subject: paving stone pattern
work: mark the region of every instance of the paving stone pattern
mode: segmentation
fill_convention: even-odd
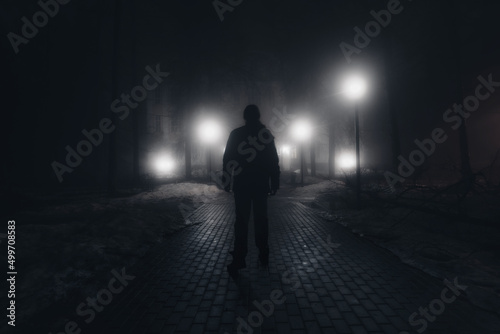
[[[173,235],[152,251],[144,263],[126,272],[137,277],[102,313],[98,313],[92,326],[81,333],[287,333],[398,333],[405,331],[416,334],[421,325],[412,327],[409,323],[409,316],[440,296],[445,286],[442,282],[404,264],[392,254],[353,234],[337,223],[324,220],[312,209],[297,200],[276,196],[269,199],[270,237],[270,262],[268,270],[258,264],[258,253],[253,240],[253,227],[250,223],[248,266],[242,270],[237,278],[230,277],[225,268],[232,258],[228,253],[232,248],[233,236],[234,202],[224,200],[201,206],[189,219],[197,223]],[[481,333],[474,329],[478,322],[471,305],[459,297],[454,303],[447,304],[444,312],[429,323],[425,333]],[[265,306],[263,313],[255,305],[264,302]],[[276,297],[281,303],[274,304],[271,300],[272,294]]]

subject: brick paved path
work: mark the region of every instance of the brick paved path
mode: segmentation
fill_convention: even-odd
[[[231,261],[227,251],[232,250],[234,212],[233,203],[228,200],[202,206],[191,217],[192,221],[201,222],[175,234],[153,251],[147,263],[126,273],[137,276],[126,289],[114,299],[104,312],[98,313],[91,328],[84,328],[83,333],[223,333],[374,333],[398,333],[403,330],[414,334],[422,325],[411,326],[407,318],[421,307],[428,308],[431,300],[440,299],[444,284],[403,264],[394,256],[363,239],[355,236],[336,223],[321,219],[314,211],[298,201],[278,197],[270,198],[270,270],[259,267],[251,230],[247,266],[236,280],[230,277],[224,268]],[[445,311],[429,323],[425,333],[484,333],[473,307],[460,297],[455,302],[445,305]],[[258,313],[255,304],[272,298],[278,303],[271,306],[264,301],[266,317]]]

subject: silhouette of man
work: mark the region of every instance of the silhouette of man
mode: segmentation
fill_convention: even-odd
[[[260,121],[260,111],[256,105],[248,105],[245,109],[243,114],[245,125],[234,130],[230,134],[223,157],[224,175],[232,175],[236,218],[234,225],[235,236],[232,262],[227,268],[229,272],[236,273],[239,269],[247,267],[245,260],[248,249],[248,225],[252,204],[255,230],[255,242],[259,252],[259,259],[262,265],[267,266],[269,257],[268,234],[267,199],[268,195],[274,196],[279,188],[279,178],[280,174],[279,161],[273,135]],[[230,185],[226,185],[225,190],[230,192]]]

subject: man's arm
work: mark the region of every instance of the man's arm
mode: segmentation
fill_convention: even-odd
[[[271,195],[275,195],[280,186],[280,174],[279,159],[276,148],[274,140],[273,140],[270,145],[270,169],[271,191]]]

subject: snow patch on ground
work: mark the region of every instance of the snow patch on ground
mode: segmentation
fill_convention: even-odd
[[[500,315],[500,250],[498,246],[499,227],[477,225],[462,221],[451,220],[429,213],[381,203],[370,203],[361,210],[355,209],[354,195],[340,183],[334,184],[330,181],[324,181],[298,189],[303,197],[311,196],[315,197],[310,206],[322,209],[324,218],[331,220],[343,225],[354,233],[367,238],[397,255],[402,261],[435,277],[451,279],[458,277],[460,283],[470,286],[465,292],[472,303],[481,308]],[[488,215],[482,212],[482,218]]]
[[[109,197],[101,193],[71,196],[65,195],[57,196],[53,195],[36,198],[41,204],[17,213],[18,256],[23,262],[23,275],[19,275],[17,300],[19,305],[18,318],[20,322],[31,317],[38,312],[57,303],[64,302],[77,305],[88,297],[95,295],[109,279],[111,270],[134,265],[150,248],[163,241],[165,236],[173,233],[187,226],[188,217],[197,208],[206,203],[214,201],[228,194],[212,185],[185,182],[160,186],[156,189],[122,197]]]

